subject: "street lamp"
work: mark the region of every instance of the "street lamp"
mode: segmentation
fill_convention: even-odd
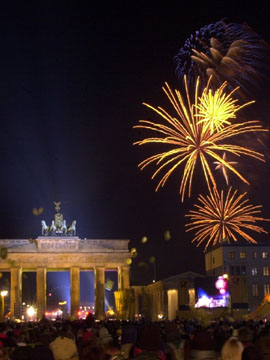
[[[4,312],[5,304],[4,299],[6,295],[7,297],[8,291],[6,290],[4,290],[0,292],[1,296],[1,305],[2,303],[1,312],[1,319],[3,322],[4,316]]]

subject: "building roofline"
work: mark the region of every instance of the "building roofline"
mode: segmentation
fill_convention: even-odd
[[[267,242],[263,243],[252,244],[250,243],[243,243],[239,242],[235,243],[228,243],[230,244],[223,242],[225,243],[218,244],[209,248],[205,251],[205,255],[206,254],[214,250],[223,247],[230,248],[244,247],[248,248],[265,247],[270,247],[270,241],[268,244]]]

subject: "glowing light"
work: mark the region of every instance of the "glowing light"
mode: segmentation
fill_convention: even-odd
[[[114,316],[115,316],[115,313],[113,309],[111,308],[113,307],[108,307],[110,308],[106,311],[106,315],[107,317]]]
[[[142,244],[143,243],[146,243],[148,239],[146,236],[143,236],[141,239]]]
[[[1,296],[3,297],[7,296],[8,292],[7,290],[4,290],[0,292]]]
[[[34,214],[32,215],[38,216],[42,214],[44,210],[44,208],[42,207],[38,208],[33,208],[32,213]]]
[[[191,218],[191,223],[185,225],[189,228],[186,231],[196,230],[195,236],[192,242],[197,242],[197,247],[206,240],[206,244],[204,249],[205,251],[211,242],[215,245],[222,242],[223,239],[237,241],[237,237],[241,237],[251,243],[257,243],[255,239],[248,234],[245,230],[251,230],[260,233],[269,233],[262,228],[262,227],[255,225],[256,221],[269,221],[269,220],[255,215],[261,213],[261,205],[255,206],[248,204],[249,199],[244,199],[246,192],[241,195],[237,195],[237,190],[233,191],[231,186],[225,196],[222,190],[220,194],[215,187],[206,198],[200,194],[198,198],[200,204],[195,206],[198,210],[192,210],[185,216]]]
[[[223,276],[219,276],[216,282],[215,283],[216,288],[218,289],[220,294],[223,295],[225,295],[227,290],[228,284],[227,278]]]
[[[27,310],[27,314],[30,318],[34,316],[35,314],[36,316],[36,311],[31,305]]]
[[[230,153],[238,157],[244,155],[264,161],[262,154],[242,146],[223,142],[238,135],[251,132],[264,131],[269,131],[261,126],[258,121],[250,121],[219,126],[219,132],[214,126],[212,133],[210,130],[211,127],[200,114],[198,108],[199,78],[197,78],[194,100],[192,104],[185,77],[186,99],[187,107],[180,92],[176,89],[174,93],[167,83],[163,89],[177,114],[177,118],[169,113],[161,107],[156,108],[148,104],[144,104],[159,115],[168,125],[157,123],[147,120],[140,120],[138,125],[134,126],[134,128],[146,129],[156,133],[155,137],[151,137],[135,142],[134,145],[157,144],[161,144],[171,148],[143,160],[138,166],[142,170],[147,166],[153,163],[157,164],[157,169],[152,176],[153,180],[163,169],[165,173],[156,187],[156,191],[161,187],[163,187],[170,176],[180,165],[185,164],[179,191],[183,202],[187,186],[188,188],[188,195],[190,198],[193,177],[196,164],[198,159],[200,161],[208,188],[212,186],[216,187],[216,182],[209,164],[207,157],[213,158],[235,174],[245,183],[250,184],[233,166],[219,155],[219,152],[223,152]],[[232,101],[230,96],[225,98],[227,102]]]
[[[77,315],[79,319],[86,319],[86,318],[90,313],[91,315],[91,311],[87,310],[89,311],[85,310],[81,310],[83,311],[77,311]]]
[[[166,230],[164,233],[164,238],[167,242],[168,241],[171,239],[171,235],[170,230]]]
[[[131,252],[131,254],[132,258],[133,258],[137,257],[138,253],[136,248],[132,248],[130,252]]]
[[[58,303],[60,304],[58,305],[66,305],[67,303],[67,301],[63,301]]]
[[[131,258],[127,258],[125,262],[126,262],[127,265],[130,265],[132,263],[132,259]]]

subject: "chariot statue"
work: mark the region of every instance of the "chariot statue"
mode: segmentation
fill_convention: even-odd
[[[67,225],[66,221],[63,216],[60,212],[60,208],[61,202],[54,202],[55,206],[56,213],[54,219],[51,223],[51,227],[47,225],[45,220],[41,220],[42,231],[42,235],[45,236],[67,236],[65,235],[71,236],[75,236],[76,234],[76,220],[73,220],[70,226]]]

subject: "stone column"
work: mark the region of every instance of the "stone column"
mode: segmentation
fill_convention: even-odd
[[[36,270],[36,283],[37,303],[37,319],[40,320],[45,312],[46,312],[46,283],[47,269],[44,267],[38,267]]]
[[[71,310],[70,315],[71,313],[71,319],[75,319],[78,318],[77,312],[78,312],[80,304],[80,268],[78,267],[73,267],[71,268],[70,269],[70,282],[71,302]]]
[[[10,274],[11,281],[10,292],[10,303],[11,319],[14,319],[14,307],[15,303],[19,304],[19,306],[21,306],[22,300],[22,268],[20,267],[11,267]]]
[[[101,320],[105,319],[104,318],[105,291],[105,267],[95,267],[94,271],[95,277],[95,318]]]
[[[135,315],[139,315],[140,311],[139,304],[139,294],[136,288],[134,290],[134,294],[135,300],[134,298],[135,304]]]
[[[130,287],[130,273],[129,275],[130,270],[129,266],[120,266],[122,267],[118,267],[118,289],[120,290],[129,289]]]

